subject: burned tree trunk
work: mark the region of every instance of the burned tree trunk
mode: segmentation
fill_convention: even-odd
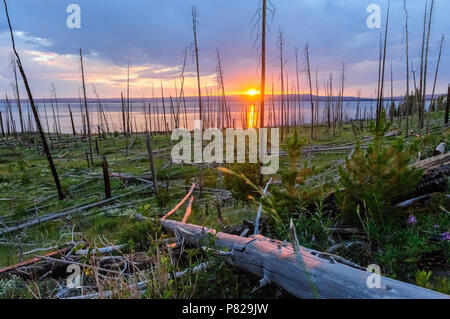
[[[151,139],[149,135],[147,135],[147,139],[146,141],[148,154],[149,158],[151,173],[152,173],[152,177],[155,193],[158,194],[158,186],[157,181],[156,172],[153,159],[153,153],[152,148]]]
[[[105,156],[103,156],[103,172],[105,191],[105,195],[107,199],[110,199],[111,197],[111,190],[109,177],[109,173],[107,160]]]
[[[24,83],[34,116],[35,117],[36,127],[40,136],[42,142],[44,153],[45,153],[54,179],[55,185],[57,189],[59,199],[63,201],[64,197],[58,174],[51,155],[48,146],[45,135],[43,131],[39,116],[29,85],[28,81],[21,62],[20,57],[16,49],[15,44],[12,28],[8,12],[6,0],[4,0],[5,10],[10,31],[11,39],[12,41],[13,51],[16,57],[16,61]]]
[[[448,91],[446,107],[445,112],[445,124],[447,125],[449,120],[449,116],[450,102],[450,83],[448,86]]]

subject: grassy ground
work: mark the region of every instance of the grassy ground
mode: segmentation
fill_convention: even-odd
[[[137,214],[153,217],[164,214],[183,198],[193,181],[198,183],[203,174],[203,190],[196,189],[193,213],[189,222],[221,229],[241,225],[244,220],[254,220],[258,205],[247,197],[256,193],[239,179],[224,175],[215,169],[188,165],[169,164],[171,142],[168,135],[155,135],[152,140],[158,181],[162,183],[157,197],[150,188],[122,198],[117,202],[9,234],[0,237],[0,267],[8,266],[64,246],[69,242],[83,240],[93,247],[106,242],[114,244],[127,244],[127,252],[133,254],[143,250],[160,272],[159,283],[149,287],[144,297],[166,298],[195,297],[227,298],[290,297],[280,289],[270,286],[251,294],[259,279],[227,266],[223,261],[195,250],[188,250],[175,266],[164,250],[163,241],[166,237],[157,226],[144,224],[131,217]],[[293,217],[300,243],[308,247],[324,251],[341,241],[377,241],[376,250],[364,245],[338,249],[335,253],[362,265],[379,264],[385,275],[448,293],[450,284],[448,280],[449,242],[439,238],[450,226],[450,202],[446,194],[436,194],[424,204],[412,206],[403,212],[405,222],[401,225],[387,225],[384,229],[370,228],[361,236],[349,238],[337,238],[327,230],[336,224],[338,216],[323,213],[322,199],[328,192],[339,187],[338,165],[344,165],[349,150],[304,154],[298,164],[301,168],[304,162],[315,169],[302,187],[309,196],[309,203],[293,216],[288,208],[279,210],[285,224]],[[107,157],[110,172],[150,178],[145,136],[139,133],[126,138],[118,134],[92,137],[95,167],[86,160],[87,140],[67,136],[51,136],[51,149],[66,197],[62,202],[57,199],[52,177],[44,156],[36,151],[36,135],[19,138],[9,138],[8,142],[24,157],[22,161],[3,144],[0,148],[0,221],[3,226],[14,226],[39,216],[99,201],[105,198],[102,174],[102,155]],[[8,280],[0,280],[0,297],[18,297],[22,298],[53,297],[63,278],[29,282],[15,278]],[[313,145],[331,147],[354,144],[371,136],[367,129],[356,133],[348,122],[341,128],[337,128],[335,136],[324,127],[317,130]],[[433,117],[430,133],[419,138],[415,129],[406,142],[419,139],[421,159],[432,155],[433,148],[448,137],[442,123],[443,114],[437,112]],[[181,270],[211,259],[216,262],[208,272],[188,275],[186,279],[171,281],[163,274]],[[135,181],[111,177],[112,196],[138,190],[143,184]],[[257,181],[257,166],[248,164],[228,166]],[[269,222],[267,235],[284,240],[288,235],[274,226]],[[138,297],[134,292],[115,286],[110,286],[118,291],[117,297]],[[404,131],[404,118],[401,128],[396,118],[390,130]],[[233,198],[219,200],[223,189],[231,191]],[[305,127],[297,130],[302,138],[309,138],[309,128]],[[418,223],[408,226],[406,221],[409,215],[414,215]],[[181,220],[186,204],[172,218]],[[217,207],[220,207],[223,223],[218,223]],[[166,191],[165,184],[170,174],[170,189]],[[50,249],[26,254],[35,249],[44,247]],[[281,167],[288,165],[287,159],[282,157]],[[396,137],[386,138],[386,144],[390,144]],[[274,176],[275,185],[280,176]],[[415,121],[409,128],[416,128]]]

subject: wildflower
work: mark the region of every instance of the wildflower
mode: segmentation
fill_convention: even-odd
[[[438,224],[434,224],[436,225],[432,226],[436,229],[440,227]]]
[[[415,216],[413,215],[409,215],[408,219],[407,220],[407,224],[409,225],[413,225],[417,223],[417,220]]]
[[[441,239],[444,241],[450,241],[450,232],[448,231],[444,232],[441,236]]]

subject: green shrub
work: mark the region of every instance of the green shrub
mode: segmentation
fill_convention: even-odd
[[[370,144],[365,151],[358,142],[351,158],[346,160],[345,168],[339,167],[340,182],[344,188],[336,192],[338,204],[343,212],[345,221],[355,223],[362,222],[357,213],[358,209],[363,213],[378,222],[382,221],[387,216],[396,210],[394,204],[414,190],[421,178],[422,171],[408,165],[411,159],[413,151],[417,151],[417,143],[406,146],[402,138],[397,139],[391,146],[384,146],[384,140],[383,136],[389,127],[384,120],[381,120],[377,129],[372,122],[371,129],[375,136],[374,142]],[[380,118],[384,118],[384,113]]]
[[[288,213],[284,222],[288,223],[292,213],[300,213],[301,208],[306,201],[312,199],[309,193],[305,191],[304,182],[312,173],[313,169],[307,167],[305,162],[302,168],[298,169],[297,166],[300,160],[301,152],[302,148],[307,144],[307,140],[299,137],[299,136],[296,130],[291,138],[287,138],[285,149],[287,153],[289,164],[279,170],[279,175],[282,181],[281,186],[273,187],[271,190],[276,208],[280,211],[280,215],[284,211]]]
[[[234,198],[245,201],[248,201],[251,197],[255,197],[257,193],[255,189],[241,178],[235,175],[225,174],[224,177],[224,188],[231,191]],[[243,174],[246,178],[252,182],[253,184],[258,185],[259,175],[260,169],[258,163],[249,163],[236,163],[225,166],[232,171],[239,175]]]

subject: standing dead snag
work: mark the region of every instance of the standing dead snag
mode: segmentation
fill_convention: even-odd
[[[421,102],[422,117],[421,119],[420,128],[423,128],[424,124],[425,104],[426,96],[427,74],[428,61],[429,43],[431,28],[431,24],[433,12],[434,4],[434,0],[431,0],[431,1],[428,24],[427,33],[427,37],[425,51],[424,63],[423,82],[423,88]]]
[[[386,25],[383,50],[382,59],[381,61],[381,47],[380,50],[380,63],[382,60],[382,63],[378,66],[380,66],[381,74],[379,74],[380,81],[379,86],[379,90],[378,94],[379,94],[377,101],[376,125],[377,130],[380,122],[381,110],[383,107],[383,100],[384,84],[385,66],[386,56],[387,40],[389,23],[390,1],[388,3],[388,7],[386,19]]]
[[[403,8],[405,12],[405,37],[406,59],[406,94],[405,98],[406,118],[406,129],[405,136],[408,137],[409,123],[410,102],[409,97],[409,54],[408,33],[408,12],[406,6],[406,0],[404,0]]]
[[[43,131],[39,116],[31,91],[30,87],[21,62],[20,57],[16,49],[15,44],[13,32],[9,16],[8,11],[6,0],[4,0],[5,11],[10,31],[11,39],[12,43],[13,51],[16,57],[16,61],[24,83],[34,116],[35,117],[36,127],[39,133],[43,147],[44,153],[45,153],[54,179],[55,185],[57,189],[59,199],[63,201],[64,196],[57,171],[50,153],[44,132]]]
[[[266,69],[266,22],[267,4],[267,0],[262,0],[262,9],[261,16],[262,20],[261,29],[261,73],[260,96],[260,128],[264,128],[265,104],[265,91]],[[260,168],[259,180],[259,184],[262,188],[264,178],[261,172],[262,168],[262,164],[263,163],[259,162]],[[262,152],[262,147],[260,144],[260,152]]]
[[[109,176],[108,164],[107,161],[106,156],[103,156],[103,172],[105,191],[105,195],[107,199],[111,198],[111,190]]]
[[[82,84],[84,101],[85,109],[85,113],[87,130],[87,134],[89,149],[90,160],[93,166],[95,166],[94,164],[92,151],[91,138],[91,130],[90,123],[88,106],[87,99],[85,83],[84,70],[83,61],[82,50],[80,47],[80,59],[82,78]]]
[[[448,91],[446,107],[445,112],[445,124],[447,125],[449,120],[449,116],[450,102],[450,82],[448,85]]]
[[[15,83],[15,92],[16,101],[19,113],[19,116],[21,128],[21,132],[22,134],[25,132],[21,105],[20,98],[18,83],[17,76],[16,64],[14,56],[11,56],[11,66],[12,66]]]
[[[312,142],[314,135],[314,105],[312,93],[312,88],[311,75],[310,66],[309,51],[309,47],[308,43],[305,47],[306,63],[307,70],[306,68],[310,92],[311,112],[311,119],[310,136],[311,142]]]
[[[442,49],[444,41],[444,35],[442,35],[439,49],[438,60],[436,66],[432,93],[430,106],[428,112],[428,117],[426,129],[426,134],[428,134],[431,116],[432,110],[431,111],[431,106],[435,103],[434,100],[435,91],[437,79],[439,68],[441,57]]]
[[[260,128],[264,128],[264,117],[265,97],[265,93],[266,59],[266,11],[267,9],[266,0],[262,0],[262,14],[261,37],[261,74],[260,97]]]
[[[196,63],[197,83],[198,87],[199,107],[199,116],[200,122],[202,119],[202,100],[201,91],[200,76],[199,63],[198,48],[197,39],[198,17],[198,13],[197,9],[194,5],[192,8],[192,19],[194,38],[194,47]]]
[[[150,166],[152,177],[154,188],[155,193],[158,194],[158,189],[156,171],[154,165],[152,148],[151,139],[149,135],[147,133],[146,145],[147,143],[147,148],[149,159]]]
[[[73,118],[73,114],[69,103],[68,106],[69,112],[72,128],[74,138],[76,136],[76,132]]]

